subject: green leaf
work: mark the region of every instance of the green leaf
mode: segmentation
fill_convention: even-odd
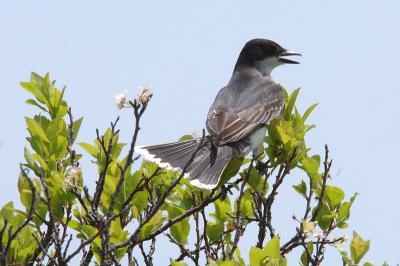
[[[228,214],[232,213],[231,205],[230,202],[229,197],[226,197],[223,201],[221,200],[220,199],[214,202],[215,208],[215,218],[219,221],[223,222],[229,219],[229,215]]]
[[[78,221],[74,220],[70,220],[69,224],[68,222],[68,227],[69,227],[79,232],[81,231],[81,225]]]
[[[255,247],[251,247],[249,256],[250,260],[250,266],[265,266],[263,265],[272,266],[277,265],[282,266],[287,265],[287,263],[286,259],[282,259],[280,256],[280,242],[279,237],[275,237],[269,241],[264,249],[262,249]]]
[[[147,160],[143,160],[142,162],[141,169],[142,169],[144,174],[148,176],[149,176],[153,175],[156,170],[159,166],[155,163]]]
[[[253,167],[250,170],[249,177],[247,180],[247,184],[248,184],[253,188],[259,192],[264,194],[268,192],[269,186],[269,185],[266,181],[265,186],[265,191],[263,191],[263,188],[265,180],[261,175],[256,169],[257,168]],[[248,173],[248,169],[247,169],[239,174],[243,178],[245,178]]]
[[[26,147],[24,147],[24,157],[26,161],[28,166],[32,169],[36,169],[36,164],[34,159],[32,155]]]
[[[46,97],[41,89],[41,86],[33,82],[20,82],[21,87],[22,87],[30,93],[35,96],[36,99],[40,102],[44,104],[47,104],[48,102]]]
[[[29,99],[24,102],[27,104],[32,105],[37,107],[43,111],[46,112],[48,111],[42,106],[34,100],[33,99]]]
[[[20,198],[22,203],[28,211],[30,208],[32,200],[32,192],[30,187],[29,182],[23,174],[21,173],[18,179],[18,189],[20,194]]]
[[[28,129],[32,137],[38,137],[39,139],[48,143],[50,142],[45,132],[41,126],[36,120],[26,117],[25,116],[26,123],[28,127]]]
[[[85,224],[81,226],[81,232],[85,237],[85,239],[88,239],[92,237],[97,233],[97,229],[95,227],[88,225]]]
[[[301,161],[302,165],[302,166],[306,172],[309,176],[313,176],[318,173],[318,172],[320,165],[319,156],[312,156],[314,157],[309,157],[305,158]]]
[[[303,179],[299,185],[293,185],[293,187],[298,193],[304,197],[307,197],[307,186]]]
[[[338,214],[338,220],[341,221],[347,220],[349,217],[349,215],[351,204],[350,202],[345,202],[339,207]]]
[[[279,261],[279,266],[287,266],[287,258],[281,258]]]
[[[223,184],[227,183],[232,177],[236,176],[240,169],[240,168],[242,165],[243,158],[241,159],[234,159],[230,160],[228,164],[222,173],[220,183]]]
[[[309,259],[306,251],[304,251],[301,256],[300,260],[302,264],[302,265],[306,266],[309,265]],[[313,244],[312,242],[308,242],[306,245],[307,248],[310,254],[314,253],[313,252]]]
[[[314,109],[318,104],[318,103],[311,105],[305,112],[302,117],[302,120],[305,121],[306,121],[309,116]]]
[[[353,238],[350,245],[351,255],[352,258],[356,264],[358,264],[364,255],[368,252],[370,245],[370,241],[368,240],[366,241],[362,239],[360,235],[356,234],[358,233],[354,231],[353,234]]]
[[[223,261],[217,261],[217,265],[220,266],[240,266],[243,265],[235,261],[231,260],[225,260]]]
[[[338,210],[338,224],[340,228],[341,223],[349,219],[350,215],[350,209],[352,205],[358,194],[356,193],[355,193],[348,202],[343,202],[345,203],[341,204]]]
[[[280,258],[280,240],[278,236],[277,236],[273,238],[267,243],[267,244],[264,250],[265,250],[265,254],[270,257],[275,259]]]
[[[82,120],[83,122],[83,117],[80,118],[73,123],[73,132],[74,130],[73,142],[75,141],[81,126]]]
[[[117,143],[113,145],[111,153],[111,157],[114,158],[118,158],[118,157],[120,154],[123,148],[126,144],[122,143]]]
[[[362,265],[365,266],[375,266],[373,264],[369,262],[366,262]]]
[[[300,88],[298,88],[289,96],[284,113],[284,118],[287,120],[289,120],[297,98],[298,94],[300,90]]]
[[[67,199],[65,194],[63,190],[58,185],[52,189],[56,189],[55,190],[52,196],[51,205],[52,210],[55,221],[61,221],[64,215],[64,210],[63,206],[64,206]],[[54,178],[54,177],[55,176],[51,177]]]
[[[34,82],[39,84],[42,85],[44,84],[44,78],[38,74],[34,72],[31,72],[30,79],[31,82]],[[46,73],[46,75],[49,75],[49,73]]]
[[[51,144],[55,144],[53,148],[52,153],[56,155],[56,158],[62,158],[67,154],[68,140],[63,136],[59,135],[56,137],[56,141]]]
[[[98,154],[98,150],[92,145],[87,143],[81,142],[77,144],[81,147],[92,156],[95,158],[97,158]]]
[[[319,211],[318,215],[317,215],[316,219],[320,228],[325,231],[326,230],[327,230],[332,220],[336,215],[336,213],[332,211],[330,211],[328,207],[325,205],[323,205]]]
[[[195,139],[195,136],[192,134],[185,134],[187,135],[183,135],[178,141],[179,141],[181,142],[190,140]]]
[[[219,223],[208,222],[207,225],[207,236],[208,236],[210,241],[213,242],[217,241],[217,240],[221,239],[224,229],[224,228],[223,224]]]
[[[47,204],[42,201],[38,200],[36,201],[35,202],[35,215],[33,216],[33,220],[35,224],[39,226],[43,224],[43,222],[45,219],[48,212],[48,209]]]
[[[284,128],[283,128],[279,126],[277,126],[276,129],[278,135],[279,141],[280,139],[283,144],[284,144],[288,143],[291,139],[291,138],[287,133]]]
[[[337,224],[337,227],[341,229],[344,229],[348,227],[349,225],[345,222],[341,222]]]
[[[338,187],[332,186],[327,186],[326,191],[326,198],[327,202],[332,210],[335,209],[344,198],[344,193],[342,189]]]
[[[249,255],[250,261],[250,266],[259,266],[263,265],[263,262],[266,257],[265,253],[264,255],[264,250],[261,249],[256,247],[251,247]]]
[[[175,224],[170,228],[170,232],[173,238],[182,244],[186,244],[188,240],[188,238],[190,231],[190,226],[188,218],[187,218],[183,220],[182,221]],[[167,209],[168,213],[169,219],[173,219],[183,214],[185,211],[184,209],[174,204],[169,204]]]
[[[121,242],[126,241],[129,233],[126,231],[122,230],[121,223],[119,217],[111,222],[110,231],[110,241],[115,244]]]
[[[172,261],[171,259],[170,265],[173,266],[188,266],[188,264],[182,261]]]
[[[140,191],[136,193],[132,200],[132,203],[137,207],[139,211],[142,211],[147,207],[148,203],[149,193],[146,191]]]
[[[246,217],[253,217],[253,211],[252,204],[251,195],[249,192],[245,194],[242,199],[240,205],[241,216]],[[237,208],[237,201],[235,201],[235,211]]]
[[[345,249],[343,248],[342,244],[337,242],[336,244],[335,242],[335,246],[340,253],[340,254],[345,265],[352,266],[357,266],[350,257]]]
[[[160,227],[165,219],[163,216],[161,211],[158,211],[150,220],[149,222],[144,225],[143,225],[141,233],[142,238],[144,238],[148,236],[153,232]]]

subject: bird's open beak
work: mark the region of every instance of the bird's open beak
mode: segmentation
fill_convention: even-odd
[[[286,50],[280,54],[278,58],[279,58],[279,61],[283,63],[294,64],[299,64],[299,62],[286,58],[284,57],[287,56],[303,56],[300,53],[292,51]]]

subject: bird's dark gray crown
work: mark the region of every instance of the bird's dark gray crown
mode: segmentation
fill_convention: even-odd
[[[241,52],[235,65],[235,69],[242,66],[252,66],[256,62],[272,56],[278,56],[286,50],[275,42],[270,40],[264,39],[252,39],[246,43]]]

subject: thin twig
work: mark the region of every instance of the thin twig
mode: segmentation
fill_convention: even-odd
[[[100,233],[98,231],[96,234],[84,241],[82,241],[78,248],[67,257],[64,261],[67,263],[74,257],[86,246],[93,242],[96,237],[98,237]]]
[[[250,176],[250,170],[252,169],[255,159],[253,158],[248,168],[244,179],[242,182],[237,202],[236,218],[235,223],[235,230],[236,230],[232,247],[228,255],[228,258],[231,259],[237,247],[240,237],[242,234],[242,230],[241,209],[241,202],[244,192],[244,188]]]

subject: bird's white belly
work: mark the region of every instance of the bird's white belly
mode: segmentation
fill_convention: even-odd
[[[260,154],[261,151],[259,150],[264,140],[266,133],[266,127],[263,127],[253,132],[249,137],[251,148],[251,149],[256,155]]]

